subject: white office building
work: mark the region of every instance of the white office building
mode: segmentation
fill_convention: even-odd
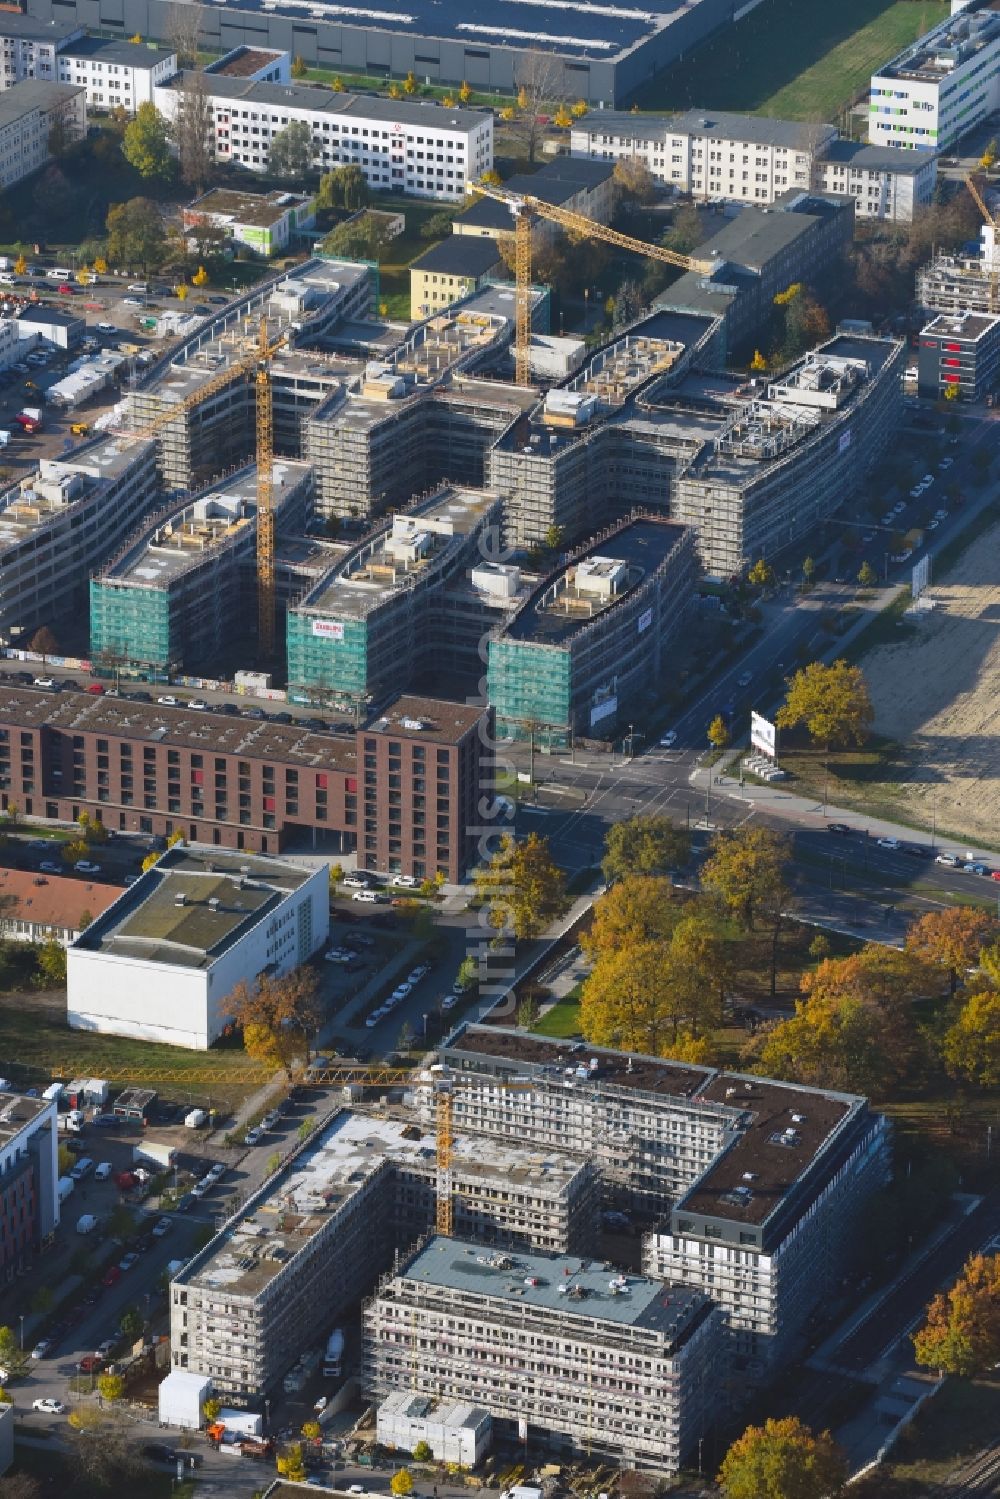
[[[911,149],[946,150],[1000,106],[1000,14],[993,0],[952,0],[952,14],[891,60],[884,68],[872,76],[869,109],[869,141],[874,145]]]
[[[936,186],[938,158],[936,153],[870,145],[840,139],[832,144],[814,166],[815,186],[825,191],[851,197],[854,202],[856,219],[874,219],[900,223],[910,223],[921,207],[930,203]]]
[[[227,1000],[238,982],[252,984],[262,972],[279,978],[308,960],[327,940],[329,925],[329,887],[326,866],[309,869],[267,857],[199,852],[178,844],[87,929],[68,950],[67,975],[68,1022],[74,1028],[158,1041],[194,1049],[206,1049],[220,1036],[230,1017]]]
[[[155,85],[166,83],[177,71],[176,53],[168,48],[135,42],[84,37],[66,45],[56,58],[57,79],[85,88],[88,107],[107,112],[119,108],[131,115],[144,103],[153,103]]]
[[[43,1243],[59,1225],[57,1113],[55,1101],[25,1096],[11,1091],[9,1080],[0,1077],[0,1287],[31,1266]]]
[[[64,126],[69,141],[80,139],[86,131],[85,93],[83,89],[59,83],[27,79],[8,88],[0,96],[0,188],[8,189],[51,161],[50,139],[53,127],[57,122]]]
[[[0,10],[0,50],[2,57],[0,68],[0,89],[7,89],[24,79],[36,79],[49,82],[58,81],[57,57],[62,48],[84,37],[86,33],[83,26],[71,21],[45,20],[11,10]]]
[[[489,111],[339,93],[301,85],[282,85],[230,76],[206,75],[216,160],[257,172],[267,171],[272,140],[292,122],[305,122],[312,134],[312,169],[326,171],[348,164],[359,165],[369,186],[378,193],[397,192],[419,197],[456,200],[465,196],[465,183],[493,167],[493,114]],[[169,84],[155,88],[154,102],[170,122],[176,118],[183,93],[183,73]]]

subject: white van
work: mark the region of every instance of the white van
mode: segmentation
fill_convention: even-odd
[[[78,1219],[76,1227],[76,1231],[80,1234],[86,1235],[94,1231],[98,1221],[95,1215],[85,1214]]]
[[[363,889],[365,890],[358,890],[353,894],[352,898],[355,902],[375,904],[379,902],[379,895],[373,890]]]
[[[128,284],[127,288],[128,292],[143,295],[147,295],[149,291],[148,283],[142,282],[140,283]]]
[[[92,1159],[88,1157],[81,1157],[70,1171],[70,1175],[73,1179],[78,1181],[83,1179],[91,1173],[94,1169],[94,1163]]]
[[[105,1161],[98,1164],[94,1174],[95,1180],[102,1181],[109,1179],[112,1172],[112,1163]]]
[[[50,268],[45,273],[46,279],[61,281],[67,281],[73,274],[71,270],[67,268]]]

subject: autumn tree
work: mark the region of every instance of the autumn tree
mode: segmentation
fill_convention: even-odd
[[[206,1423],[210,1425],[217,1420],[223,1408],[222,1401],[215,1397],[209,1397],[202,1403],[202,1413]]]
[[[624,198],[642,205],[651,203],[656,198],[656,185],[651,172],[645,162],[638,156],[620,158],[615,164],[613,172],[614,181],[620,195]]]
[[[770,564],[763,558],[759,558],[752,566],[748,573],[748,580],[753,586],[764,589],[774,586],[776,580],[774,571]]]
[[[67,971],[66,950],[60,942],[53,939],[42,944],[38,950],[37,962],[40,975],[47,985],[65,985]]]
[[[776,721],[780,727],[805,726],[813,742],[828,748],[834,745],[862,744],[869,735],[874,716],[870,695],[861,668],[840,659],[830,665],[816,661],[795,672],[788,685],[785,702],[778,711]]]
[[[394,1473],[390,1481],[390,1488],[393,1495],[397,1496],[397,1499],[403,1499],[413,1491],[413,1477],[407,1468],[403,1467]]]
[[[57,638],[52,630],[47,626],[42,626],[31,636],[30,649],[45,656],[59,653],[59,647]]]
[[[565,875],[552,859],[548,839],[532,832],[525,840],[515,840],[510,834],[504,835],[488,866],[477,871],[475,881],[478,897],[488,907],[490,924],[499,932],[512,934],[518,941],[536,937],[562,908],[565,900]]]
[[[611,881],[631,874],[646,875],[662,875],[673,869],[684,867],[690,859],[690,833],[665,816],[655,815],[637,815],[623,822],[613,824],[606,835],[602,869],[606,880]]]
[[[300,181],[311,169],[313,152],[312,133],[307,121],[294,120],[272,137],[268,162],[271,174],[279,178]]]
[[[966,1263],[961,1274],[950,1289],[935,1296],[928,1307],[925,1324],[913,1335],[916,1362],[922,1366],[967,1379],[988,1372],[1000,1361],[1000,1256],[975,1254]]]
[[[971,994],[946,1032],[942,1044],[942,1056],[949,1073],[982,1088],[1000,1087],[1000,994],[994,989],[981,989]]]
[[[178,66],[181,70],[195,68],[199,60],[199,47],[201,23],[201,6],[176,1],[168,12],[163,33],[164,43],[176,53]]]
[[[977,964],[981,950],[997,939],[999,927],[996,919],[988,913],[975,907],[958,906],[925,913],[908,929],[905,949],[927,965],[945,970],[949,978],[950,993],[954,996],[960,975]]]
[[[167,122],[152,102],[145,102],[139,106],[135,116],[125,129],[121,149],[125,160],[144,178],[167,178],[172,174],[174,163],[170,148]]]
[[[869,561],[865,560],[859,570],[857,577],[858,584],[862,587],[867,588],[874,587],[878,580],[878,576],[875,570]]]
[[[728,727],[724,718],[721,714],[717,714],[710,722],[707,729],[707,738],[715,749],[722,750],[729,744],[730,737]]]
[[[101,1398],[110,1404],[114,1404],[122,1399],[125,1391],[125,1380],[121,1375],[106,1373],[98,1377],[97,1386]]]
[[[300,56],[296,55],[293,60],[291,70],[291,77],[297,81],[305,79],[308,75],[308,66],[304,59]]]
[[[595,961],[601,956],[644,944],[668,942],[679,917],[679,906],[674,900],[671,882],[666,878],[635,874],[623,876],[594,903],[590,926],[580,933],[580,943],[585,953]]]
[[[702,869],[702,885],[739,921],[746,931],[753,932],[762,919],[769,919],[775,904],[787,898],[784,874],[791,852],[788,838],[765,827],[749,825],[716,833],[711,841],[709,857]]]
[[[596,1044],[657,1055],[670,1055],[679,1042],[705,1035],[712,1027],[711,994],[700,985],[688,964],[671,962],[670,943],[648,941],[605,953],[597,959],[581,990],[580,1024],[585,1038]]]
[[[729,1447],[717,1480],[726,1499],[829,1499],[842,1491],[847,1477],[847,1465],[843,1454],[827,1430],[816,1436],[796,1416],[782,1419],[767,1419],[763,1427],[751,1426]]]
[[[317,978],[312,968],[300,967],[280,978],[262,972],[252,984],[242,980],[234,987],[225,1003],[226,1011],[242,1031],[245,1050],[253,1059],[285,1070],[289,1078],[293,1077],[296,1064],[304,1053],[308,1056],[308,1039],[321,1023],[322,1011],[317,995]]]
[[[305,1483],[307,1475],[304,1460],[302,1443],[289,1443],[276,1459],[276,1465],[279,1475],[294,1483]]]

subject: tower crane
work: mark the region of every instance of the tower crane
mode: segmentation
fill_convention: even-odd
[[[548,203],[537,197],[474,181],[466,184],[469,191],[487,197],[508,207],[514,222],[515,272],[515,361],[516,383],[521,386],[530,385],[531,279],[531,231],[533,219],[537,217],[553,222],[570,233],[597,239],[614,246],[686,270],[708,273],[714,269],[714,263],[687,256],[658,245],[654,245],[600,223],[582,214]]]
[[[325,1088],[335,1086],[374,1089],[393,1087],[431,1088],[435,1106],[436,1166],[436,1231],[442,1235],[452,1237],[454,1222],[454,1200],[452,1170],[454,1143],[454,1091],[466,1087],[483,1086],[483,1075],[458,1073],[439,1064],[424,1068],[408,1069],[342,1063],[319,1067],[314,1065],[294,1077],[294,1087]],[[138,1069],[94,1064],[102,1079],[112,1082],[126,1082],[133,1086],[174,1082],[186,1084],[220,1081],[218,1071],[191,1069]],[[265,1067],[250,1066],[225,1073],[226,1082],[251,1082],[259,1087],[273,1076]],[[507,1090],[530,1091],[537,1086],[533,1079],[522,1077],[489,1077],[489,1084]],[[70,1064],[52,1069],[58,1074],[75,1075],[76,1066]]]
[[[996,240],[1000,231],[1000,224],[989,209],[971,173],[964,176],[964,182],[986,225],[992,232],[985,237],[983,259],[988,278],[988,308],[991,314],[996,314],[1000,305],[1000,246]]]
[[[275,522],[273,506],[273,419],[271,361],[288,340],[285,333],[272,340],[269,335],[266,316],[262,313],[256,339],[237,351],[232,362],[189,394],[140,427],[129,429],[128,435],[140,440],[154,437],[179,416],[185,415],[239,379],[254,373],[256,400],[256,440],[257,540],[256,557],[258,600],[258,634],[261,654],[267,660],[273,656],[275,644]]]

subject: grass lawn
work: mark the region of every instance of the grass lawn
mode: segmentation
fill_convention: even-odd
[[[983,1379],[968,1381],[949,1379],[934,1398],[926,1403],[910,1428],[904,1432],[892,1456],[891,1469],[895,1477],[933,1486],[945,1481],[952,1470],[984,1448],[1000,1426],[1000,1381]]]
[[[154,1088],[166,1097],[212,1105],[226,1114],[271,1075],[268,1070],[257,1066],[238,1047],[223,1047],[204,1053],[130,1039],[68,1029],[48,996],[7,995],[0,998],[0,1055],[18,1083],[27,1086],[86,1074]]]
[[[571,993],[551,1007],[531,1028],[533,1033],[560,1039],[564,1039],[580,1034],[580,1021],[579,984]]]
[[[868,84],[872,71],[950,12],[946,0],[842,0],[836,5],[819,5],[813,0],[767,0],[737,25],[723,28],[715,38],[661,74],[635,96],[641,110],[706,107],[750,112],[803,120],[833,121],[858,91]]]
[[[379,266],[379,284],[380,302],[386,305],[389,318],[410,320],[410,293],[409,264],[439,240],[423,238],[421,232],[427,221],[450,206],[440,202],[422,204],[392,194],[371,199],[371,207],[393,213],[404,213],[406,223],[405,232],[385,247],[384,257]],[[455,204],[456,214],[460,205]]]

